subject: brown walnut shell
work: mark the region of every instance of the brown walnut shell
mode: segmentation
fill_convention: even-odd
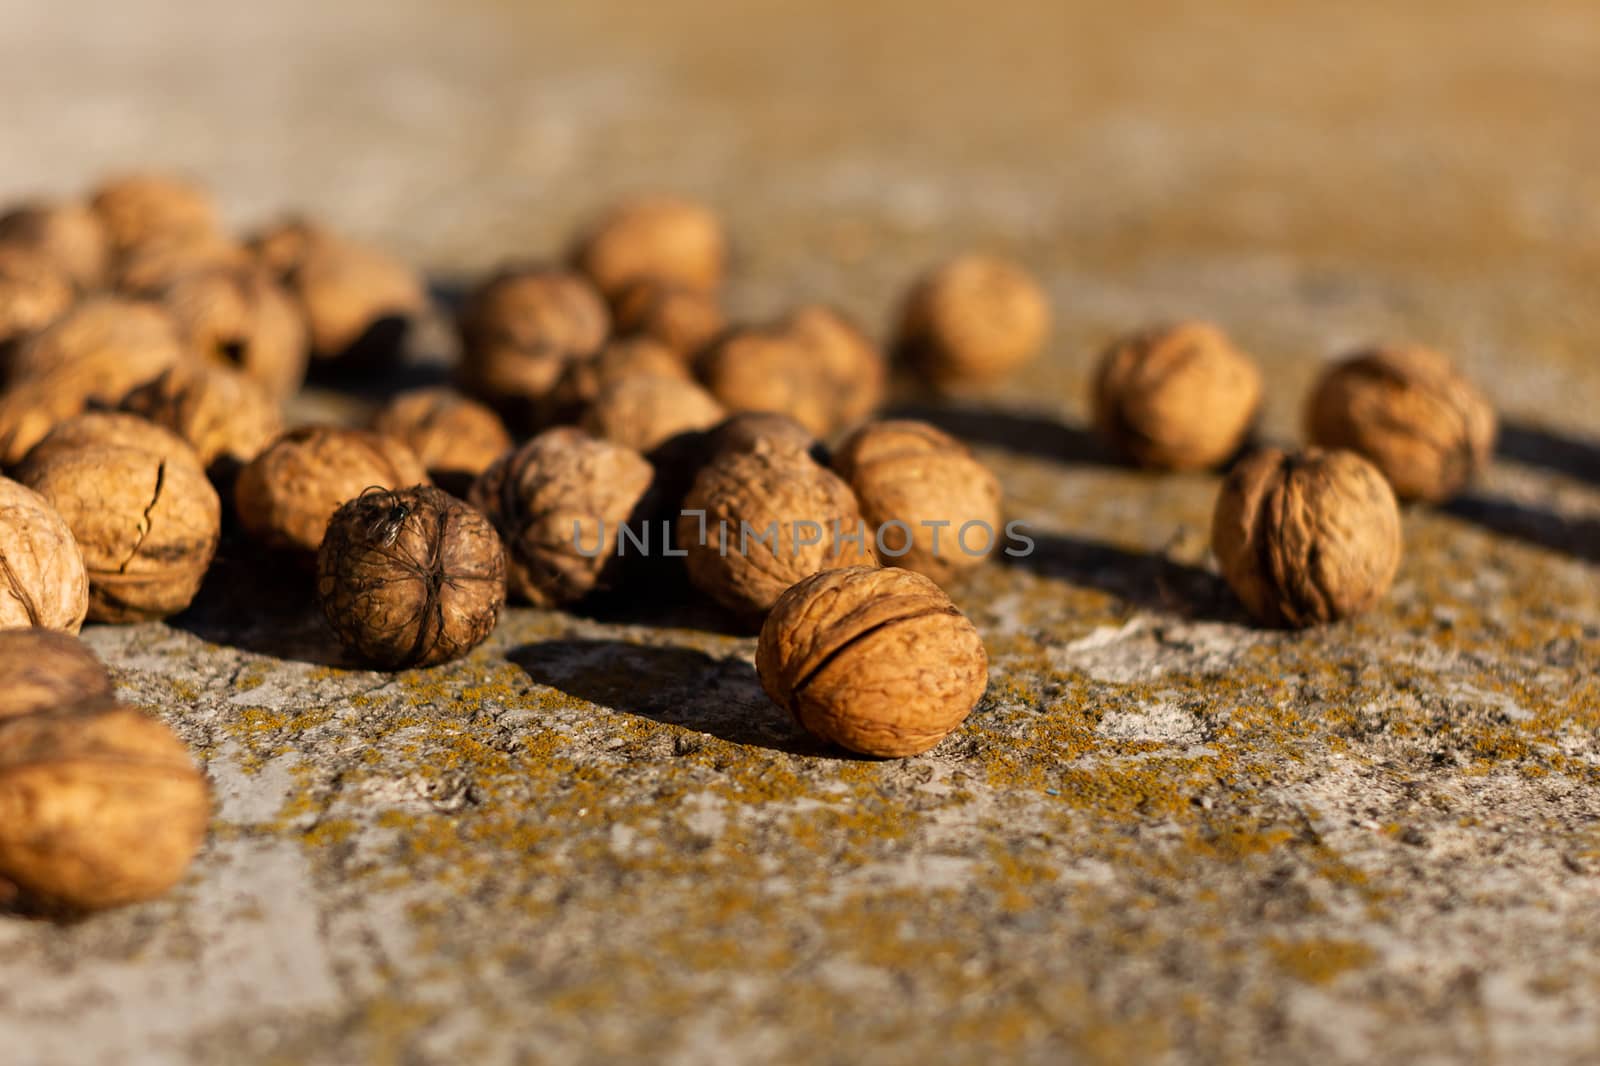
[[[835,309],[824,305],[806,305],[786,315],[777,325],[779,330],[796,339],[815,361],[830,391],[830,429],[850,427],[871,416],[882,404],[887,390],[888,368],[882,352],[851,319]]]
[[[404,442],[422,462],[433,479],[444,486],[463,486],[482,473],[496,459],[511,449],[514,443],[499,415],[485,406],[443,386],[410,390],[393,397],[374,417],[372,429]]]
[[[643,335],[610,341],[593,357],[574,360],[568,364],[542,404],[542,420],[550,425],[576,422],[605,389],[620,380],[641,375],[678,379],[687,382],[692,380],[688,369],[676,353],[658,341]]]
[[[825,465],[829,462],[827,449],[807,428],[788,416],[771,412],[743,412],[727,417],[707,434],[705,454],[708,459],[723,452],[751,450],[765,442],[767,447],[787,448],[810,455],[814,460]]]
[[[836,411],[834,389],[816,355],[802,337],[778,326],[744,327],[727,333],[696,359],[695,372],[708,391],[730,412],[767,412],[788,415],[818,437],[828,435],[835,427]]]
[[[1329,367],[1313,391],[1307,410],[1308,433],[1314,444],[1330,448],[1347,448],[1364,456],[1382,471],[1400,498],[1443,502],[1460,492],[1491,459],[1496,436],[1496,415],[1490,402],[1442,353],[1420,346],[1401,346],[1366,351]]]
[[[494,463],[473,487],[469,500],[491,518],[507,547],[510,590],[534,606],[557,606],[575,602],[595,591],[614,587],[623,573],[625,558],[617,549],[621,526],[627,523],[636,534],[653,506],[651,493],[655,473],[650,463],[631,448],[595,439],[574,428],[557,428],[543,433]]]
[[[0,216],[0,245],[29,249],[42,255],[69,279],[81,293],[101,287],[108,277],[110,254],[108,236],[99,218],[87,205],[75,202],[25,204]]]
[[[704,291],[715,290],[722,282],[726,267],[727,241],[721,222],[709,208],[688,199],[665,195],[642,195],[618,203],[596,220],[578,241],[572,260],[608,297],[615,297],[635,281],[648,280]]]
[[[0,242],[0,357],[7,348],[39,332],[66,313],[76,296],[71,279],[41,252]]]
[[[1226,478],[1218,498],[1213,518],[1212,547],[1225,579],[1253,616],[1267,624],[1300,627],[1333,621],[1362,612],[1380,600],[1393,582],[1402,554],[1401,520],[1393,491],[1376,467],[1353,452],[1312,449],[1293,455],[1267,448],[1244,459]]]
[[[85,618],[88,605],[88,581],[82,554],[65,520],[43,497],[20,483],[0,476],[0,630],[29,626],[77,634]]]
[[[203,361],[237,370],[260,382],[279,402],[296,394],[304,380],[309,356],[305,323],[291,296],[260,267],[248,266],[201,270],[183,276],[164,290],[163,300],[191,351]]]
[[[581,419],[581,426],[593,436],[612,441],[643,453],[649,453],[682,435],[707,429],[723,419],[725,412],[713,397],[698,385],[681,377],[650,374],[633,374],[614,380],[603,387]]]
[[[220,460],[244,464],[261,452],[282,431],[282,417],[277,401],[259,381],[229,367],[195,362],[177,365],[153,380],[127,393],[120,408],[176,433],[194,448],[202,464],[209,469]]]
[[[17,472],[18,480],[47,499],[66,521],[82,553],[90,585],[88,619],[118,623],[163,618],[186,608],[192,601],[213,558],[220,535],[220,502],[193,448],[171,432],[135,416],[121,413],[87,413],[61,423],[31,450]]]
[[[405,489],[368,492],[342,505],[332,518],[318,554],[317,590],[323,613],[344,647],[363,661],[384,669],[429,666],[459,658],[488,637],[497,623],[507,594],[505,552],[493,526],[481,512],[429,485]]]
[[[868,525],[876,534],[876,551],[885,564],[913,570],[943,585],[990,557],[1003,535],[1000,482],[961,442],[924,422],[887,421],[866,425],[848,438],[834,454],[833,468],[851,485]]]
[[[1262,378],[1254,363],[1216,326],[1202,322],[1192,322],[1140,332],[1117,341],[1103,355],[1093,385],[1092,403],[1097,430],[1113,447],[1142,466],[1170,471],[1214,468],[1234,455],[1249,436],[1262,402]]]
[[[218,233],[200,233],[175,235],[148,240],[125,251],[113,264],[115,289],[123,295],[145,299],[157,299],[169,288],[192,274],[240,270],[251,266],[251,258],[246,248],[231,237]]]
[[[186,180],[164,175],[136,174],[114,178],[101,185],[92,195],[91,207],[101,221],[114,254],[120,255],[137,246],[153,240],[178,239],[216,233],[220,227],[216,206],[207,192]]]
[[[0,629],[0,720],[34,713],[65,709],[111,697],[114,688],[112,678],[104,665],[81,641],[65,632],[40,628]]]
[[[787,587],[821,570],[876,563],[870,535],[849,485],[804,453],[783,445],[758,442],[753,448],[721,452],[701,469],[685,499],[678,523],[676,545],[683,550],[690,579],[696,587],[740,616],[751,619],[762,617]]]
[[[895,346],[899,356],[926,385],[946,391],[989,384],[1011,373],[1038,355],[1050,331],[1051,315],[1048,299],[1040,284],[1019,264],[985,254],[967,254],[949,261],[924,276],[911,289],[902,308]]]
[[[656,341],[687,359],[713,341],[727,326],[726,318],[714,292],[645,279],[628,284],[615,298],[612,308],[616,335],[623,337],[645,337]]]
[[[356,498],[369,488],[400,489],[429,482],[425,468],[405,444],[384,434],[326,426],[306,426],[283,433],[241,470],[235,488],[235,508],[241,525],[252,538],[266,547],[293,552],[304,558],[314,557],[322,542],[330,518],[343,503]]]
[[[762,628],[757,649],[757,670],[765,692],[812,734],[852,751],[878,757],[905,757],[929,750],[964,721],[988,687],[988,657],[976,628],[931,580],[902,568],[855,568],[824,571],[795,584],[778,599]]]
[[[210,809],[209,789],[182,742],[167,726],[139,711],[108,702],[60,713],[39,713],[0,722],[0,881],[11,883],[36,906],[67,911],[90,911],[156,898],[179,881],[203,842]]]

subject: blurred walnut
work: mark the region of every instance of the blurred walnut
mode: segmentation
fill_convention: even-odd
[[[226,366],[186,362],[170,369],[153,380],[129,392],[120,405],[122,410],[142,417],[177,434],[194,448],[202,464],[209,470],[221,459],[241,464],[255,458],[282,430],[282,418],[277,402],[258,381]]]
[[[496,459],[511,449],[514,444],[503,422],[491,409],[442,386],[407,391],[394,396],[375,416],[371,428],[405,443],[423,464],[434,481],[464,496],[466,486]]]
[[[381,365],[400,357],[414,320],[427,310],[428,299],[425,281],[416,270],[378,250],[310,224],[296,221],[282,224],[256,236],[251,245],[259,261],[281,282],[299,305],[306,324],[313,359],[356,365]]]
[[[299,390],[307,371],[308,345],[304,321],[289,294],[258,266],[248,265],[201,270],[184,275],[163,291],[163,300],[190,350],[205,362],[235,369],[259,382],[278,401],[287,400]]]
[[[1496,416],[1490,401],[1439,352],[1420,346],[1399,346],[1360,353],[1329,368],[1313,391],[1307,411],[1308,431],[1313,443],[1330,448],[1349,448],[1379,467],[1400,498],[1444,502],[1459,492],[1491,460],[1496,434]]]
[[[671,378],[686,382],[692,381],[687,367],[671,349],[650,337],[637,336],[609,342],[594,356],[570,361],[541,404],[541,420],[549,425],[576,422],[606,388],[621,380],[636,376]]]
[[[592,592],[612,587],[621,577],[624,559],[618,552],[619,527],[627,523],[637,535],[653,504],[651,494],[654,472],[649,462],[632,449],[592,438],[577,429],[559,428],[545,432],[494,463],[474,486],[470,498],[497,526],[508,552],[510,589],[534,606],[556,606],[576,602]]]
[[[858,567],[821,572],[792,586],[777,600],[762,629],[757,650],[757,670],[766,693],[812,734],[853,751],[879,757],[905,757],[929,750],[964,721],[987,688],[988,664],[983,642],[973,625],[931,580],[904,569]]]
[[[241,525],[251,537],[268,548],[289,550],[310,557],[320,548],[331,515],[345,502],[356,498],[369,488],[400,489],[429,482],[425,468],[409,448],[396,439],[380,433],[325,426],[307,426],[282,434],[243,468],[235,486],[235,506]]]
[[[952,259],[920,279],[907,295],[895,341],[898,355],[925,384],[946,391],[984,385],[1003,378],[1037,355],[1049,334],[1051,314],[1047,297],[1038,282],[1020,265],[988,255],[968,254]]]
[[[114,688],[111,676],[104,665],[81,641],[65,632],[42,628],[0,629],[0,721],[28,714],[67,708],[111,697]]]
[[[1272,448],[1257,452],[1236,466],[1225,481],[1216,504],[1211,543],[1224,577],[1252,614],[1267,624],[1302,627],[1347,617],[1371,607],[1388,591],[1398,567],[1402,548],[1399,512],[1394,494],[1378,470],[1355,453],[1314,449],[1291,455]]]
[[[686,359],[714,340],[726,327],[726,319],[714,292],[642,278],[629,284],[615,296],[612,309],[616,334],[625,337],[646,337],[659,342]]]
[[[743,412],[727,417],[708,433],[705,452],[708,459],[723,452],[752,450],[764,442],[767,447],[787,448],[807,454],[816,462],[826,465],[829,461],[827,449],[808,429],[789,416],[772,412]]]
[[[507,595],[505,551],[490,521],[477,510],[429,485],[405,489],[368,492],[342,505],[331,520],[318,555],[317,590],[323,613],[345,648],[364,661],[383,669],[429,666],[459,658],[487,638],[496,625]]]
[[[209,194],[199,187],[184,180],[162,175],[138,174],[114,178],[101,185],[92,196],[91,205],[103,226],[113,253],[119,256],[139,245],[155,240],[179,239],[217,233],[220,228],[217,210]]]
[[[86,205],[69,201],[55,203],[41,202],[23,205],[0,216],[0,245],[33,251],[45,257],[56,269],[65,274],[80,292],[91,291],[103,285],[108,277],[110,251],[107,233],[98,216]]]
[[[797,339],[815,361],[830,392],[830,422],[833,429],[850,427],[871,416],[882,404],[887,388],[887,364],[877,346],[849,319],[835,309],[822,305],[805,305],[785,316],[778,324],[779,330]]]
[[[31,450],[17,472],[17,479],[46,498],[65,520],[81,550],[90,585],[88,618],[100,622],[132,622],[165,617],[184,609],[192,601],[211,562],[220,534],[220,503],[193,448],[175,434],[131,414],[90,412],[62,422]]]
[[[768,412],[786,415],[803,425],[810,432],[821,437],[833,431],[836,411],[832,388],[815,353],[799,336],[775,326],[744,327],[727,333],[699,356],[696,362],[696,374],[709,392],[730,412]]]
[[[139,711],[106,701],[76,706],[58,713],[41,712],[0,722],[0,882],[10,883],[34,907],[85,912],[158,897],[179,881],[203,842],[210,808],[209,789],[182,742],[165,725]]]
[[[606,384],[582,417],[581,426],[591,435],[617,443],[643,453],[649,453],[681,435],[707,429],[724,418],[723,408],[707,392],[692,382],[679,377],[650,374],[632,374]]]
[[[688,199],[663,195],[643,195],[619,202],[592,224],[578,241],[572,261],[609,297],[618,297],[629,284],[644,279],[704,291],[715,290],[722,282],[726,267],[727,243],[721,222],[709,208]]]
[[[834,469],[851,485],[869,527],[876,533],[876,552],[887,564],[915,571],[943,584],[987,559],[1002,537],[1001,490],[997,479],[960,441],[923,422],[887,421],[864,426],[843,443],[833,458]]]
[[[802,452],[781,443],[758,442],[751,448],[721,452],[700,470],[684,502],[677,530],[677,547],[685,551],[688,574],[696,587],[744,618],[760,618],[788,586],[820,570],[876,562],[869,534],[850,486]]]
[[[74,288],[69,277],[41,252],[0,242],[0,359],[10,346],[22,341],[47,327],[70,308],[75,298]]]
[[[88,581],[81,552],[65,520],[43,497],[15,481],[0,476],[0,631],[17,627],[34,627],[78,633],[88,607]],[[0,682],[0,693],[7,686]]]
[[[219,233],[205,233],[181,234],[151,239],[126,250],[115,262],[113,268],[115,287],[120,294],[138,298],[157,299],[173,285],[196,273],[242,270],[252,265],[251,257],[244,246],[232,238]]]
[[[610,328],[609,314],[601,297],[581,275],[542,267],[511,267],[490,278],[470,294],[458,322],[463,345],[461,374],[468,389],[496,406],[523,426],[537,422],[546,398],[568,365],[596,354],[604,343]]]
[[[1097,430],[1114,448],[1143,466],[1171,470],[1206,469],[1226,461],[1244,444],[1260,409],[1263,379],[1253,362],[1233,344],[1221,330],[1209,323],[1192,322],[1135,333],[1114,343],[1103,356],[1094,381],[1092,403]]]

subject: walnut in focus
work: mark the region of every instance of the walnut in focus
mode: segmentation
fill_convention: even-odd
[[[1104,353],[1093,383],[1092,404],[1096,428],[1113,448],[1144,467],[1171,470],[1211,469],[1233,456],[1244,443],[1255,422],[1262,400],[1262,378],[1254,363],[1216,326],[1201,321],[1142,331],[1117,341]]]
[[[1274,449],[1261,450],[1239,463],[1227,477],[1217,500],[1212,529],[1212,548],[1225,579],[1253,616],[1267,624],[1300,627],[1342,619],[1371,607],[1387,592],[1398,568],[1402,550],[1400,518],[1394,492],[1377,468],[1353,452],[1312,449],[1293,455]]]
[[[885,564],[912,570],[944,585],[990,556],[1004,535],[999,481],[960,441],[923,422],[897,420],[868,424],[849,437],[834,454],[833,468],[851,485],[870,529],[876,533],[876,551]]]
[[[259,381],[227,366],[196,362],[174,366],[155,379],[127,393],[121,404],[121,410],[138,415],[177,434],[194,448],[200,460],[208,470],[220,461],[243,464],[257,456],[282,430],[282,416],[276,400]]]
[[[685,560],[691,582],[700,590],[745,619],[760,619],[788,586],[821,570],[876,563],[870,535],[849,485],[804,453],[782,442],[758,441],[750,448],[720,452],[699,471],[685,499],[677,528],[676,547],[686,552]]]
[[[41,252],[0,242],[0,361],[9,348],[44,329],[64,314],[76,299],[71,279]]]
[[[71,201],[30,203],[13,209],[0,217],[0,245],[33,251],[45,257],[56,269],[65,274],[80,292],[91,291],[103,285],[108,277],[110,251],[107,233],[98,216],[86,205]]]
[[[379,250],[308,223],[295,221],[281,224],[257,236],[250,244],[259,262],[280,281],[298,304],[304,318],[313,358],[322,362],[361,366],[391,363],[401,355],[415,319],[428,309],[426,283],[416,270]]]
[[[929,750],[964,721],[988,687],[987,655],[977,630],[935,583],[905,569],[855,567],[821,572],[796,584],[778,599],[761,630],[756,659],[759,677],[767,694],[812,734],[857,753],[880,757],[905,757]]]
[[[510,450],[514,442],[498,415],[487,407],[443,386],[410,390],[394,396],[375,416],[370,428],[405,443],[423,464],[434,481],[459,495],[496,459]]]
[[[180,178],[154,174],[135,174],[114,178],[101,185],[92,195],[91,206],[103,226],[113,254],[119,256],[137,246],[153,240],[181,239],[217,233],[220,228],[217,210],[209,194],[198,186]]]
[[[321,544],[330,518],[343,502],[356,498],[369,488],[400,489],[428,483],[426,469],[405,444],[385,434],[327,426],[306,426],[282,434],[241,470],[234,489],[236,513],[244,530],[261,545],[313,558]]]
[[[184,609],[193,599],[212,560],[220,534],[220,503],[193,448],[175,434],[131,414],[97,412],[77,416],[58,425],[30,451],[17,472],[17,479],[44,497],[64,518],[81,550],[90,585],[88,619],[106,622],[133,622],[166,617]]]
[[[599,294],[582,276],[561,270],[532,266],[506,268],[470,292],[458,322],[462,343],[461,379],[469,391],[495,406],[522,427],[538,423],[547,396],[569,364],[593,356],[605,342],[610,328],[609,312]]]
[[[681,197],[665,195],[640,195],[616,204],[593,223],[579,239],[573,257],[574,265],[586,274],[608,298],[617,298],[628,285],[644,279],[704,291],[714,290],[721,284],[726,270],[727,241],[720,219],[706,206]]]
[[[687,359],[713,341],[727,326],[726,318],[714,292],[642,278],[629,284],[615,296],[612,306],[615,333],[621,337],[646,337],[658,342]]]
[[[507,548],[510,590],[536,607],[561,606],[614,586],[622,574],[625,558],[617,551],[621,525],[626,524],[639,536],[652,506],[652,465],[635,451],[567,427],[548,430],[495,462],[475,484],[469,499],[493,521]]]
[[[369,491],[341,506],[331,520],[318,554],[317,591],[323,613],[344,647],[365,662],[384,669],[429,666],[459,658],[487,638],[496,625],[507,594],[505,552],[491,522],[476,509],[429,485],[405,489]]]
[[[707,429],[724,419],[724,411],[714,398],[698,385],[681,377],[650,374],[631,374],[612,381],[605,385],[585,412],[580,424],[589,434],[647,454],[683,435]]]
[[[998,381],[1035,357],[1048,337],[1051,318],[1048,300],[1040,284],[1019,264],[985,254],[966,254],[949,261],[921,278],[910,291],[902,308],[895,346],[899,358],[928,386],[943,391],[957,391]]]
[[[178,882],[203,843],[210,807],[209,789],[182,742],[167,726],[137,710],[105,701],[0,721],[0,883],[9,883],[33,906],[54,911],[90,911],[156,898]]]
[[[1379,467],[1400,498],[1444,502],[1458,493],[1490,461],[1496,437],[1496,415],[1488,398],[1459,372],[1448,357],[1432,349],[1415,345],[1373,349],[1342,361],[1326,370],[1310,397],[1306,421],[1311,442],[1326,448],[1349,448]]]
[[[0,476],[0,630],[31,626],[77,634],[85,618],[88,605],[88,581],[82,554],[65,520],[43,497],[18,482]],[[0,680],[0,692],[6,691],[6,684]]]
[[[65,632],[42,628],[0,629],[0,720],[69,707],[108,698],[113,694],[113,681],[105,666],[81,641]]]
[[[236,369],[260,382],[277,401],[285,401],[298,391],[305,377],[309,353],[305,324],[290,295],[260,267],[247,265],[191,271],[164,289],[162,299],[190,350],[205,362]]]

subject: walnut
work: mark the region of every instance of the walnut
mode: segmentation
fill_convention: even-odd
[[[178,882],[203,843],[210,806],[209,789],[182,742],[163,724],[135,709],[105,702],[77,706],[63,712],[41,712],[0,722],[0,882],[8,882],[30,905],[49,910],[88,911],[156,898]]]
[[[870,536],[849,485],[804,453],[784,444],[758,441],[752,448],[720,452],[699,471],[685,499],[676,538],[693,585],[744,618],[760,618],[788,586],[820,570],[876,562]]]
[[[371,429],[404,442],[423,464],[434,481],[459,494],[497,458],[510,450],[514,444],[502,420],[490,409],[443,386],[411,390],[394,396],[375,416]]]
[[[184,180],[162,175],[141,174],[124,176],[108,180],[92,195],[91,206],[103,225],[113,253],[120,255],[137,246],[152,240],[204,235],[217,232],[220,228],[217,210],[210,196],[202,189]]]
[[[1261,405],[1263,379],[1253,362],[1216,326],[1200,321],[1147,330],[1116,341],[1104,354],[1094,380],[1092,400],[1096,428],[1112,446],[1144,467],[1172,470],[1206,469],[1223,463],[1237,452],[1249,435]]]
[[[26,248],[0,243],[0,355],[13,345],[44,329],[67,311],[75,300],[75,291],[70,278],[42,253]]]
[[[617,443],[643,453],[651,453],[675,438],[709,428],[724,419],[724,411],[711,395],[694,383],[680,377],[651,374],[631,374],[606,384],[582,417],[581,425],[590,435]]]
[[[701,204],[675,196],[645,195],[619,202],[592,224],[577,243],[572,260],[609,298],[617,295],[633,281],[652,280],[704,291],[714,290],[721,284],[726,268],[727,241],[721,224],[713,212]]]
[[[687,358],[711,343],[726,327],[726,319],[714,292],[642,278],[626,286],[615,297],[612,309],[616,334],[626,337],[648,337]]]
[[[0,476],[0,630],[16,627],[37,627],[77,634],[85,618],[88,605],[88,581],[82,554],[65,520],[43,497],[19,483]]]
[[[331,520],[318,554],[317,590],[323,613],[344,647],[364,661],[384,669],[429,666],[459,658],[488,637],[498,621],[507,593],[505,552],[491,522],[477,510],[431,486],[366,492],[342,505]]]
[[[575,602],[595,591],[613,587],[621,577],[625,557],[617,550],[621,526],[626,523],[636,535],[653,508],[651,464],[633,450],[564,427],[546,431],[494,463],[474,485],[469,499],[493,520],[507,548],[510,590],[534,606],[551,607]]]
[[[239,370],[260,382],[280,402],[297,393],[307,373],[308,343],[305,324],[293,299],[267,272],[254,265],[202,269],[182,276],[164,290],[161,297],[189,348],[205,361]]]
[[[726,451],[753,450],[763,441],[770,447],[787,447],[809,455],[814,461],[826,465],[829,461],[827,449],[813,434],[797,421],[785,415],[771,412],[744,412],[727,417],[709,432],[705,451],[708,458]]]
[[[319,361],[352,365],[371,365],[391,362],[402,353],[413,323],[428,307],[427,287],[418,271],[372,247],[335,234],[310,223],[290,221],[258,235],[250,244],[258,259],[280,281],[298,303],[306,323],[312,356]]]
[[[1381,470],[1400,498],[1444,502],[1456,494],[1491,460],[1496,434],[1496,415],[1488,399],[1456,369],[1446,355],[1416,345],[1382,348],[1360,353],[1329,368],[1312,393],[1307,413],[1308,434],[1314,443],[1328,448],[1347,448],[1364,456]]]
[[[113,694],[113,681],[105,666],[80,640],[64,632],[42,628],[0,629],[0,721],[28,714],[70,707],[107,698]]]
[[[137,298],[155,299],[160,297],[168,288],[192,274],[217,271],[237,271],[253,265],[248,250],[231,237],[218,233],[179,234],[151,239],[125,251],[116,261],[113,268],[115,288],[121,294]]]
[[[469,294],[458,323],[463,343],[461,374],[466,387],[523,425],[536,423],[547,394],[570,363],[593,356],[605,342],[610,328],[609,314],[602,299],[589,283],[577,274],[541,267],[507,267]]]
[[[818,437],[831,433],[835,424],[834,395],[813,350],[794,334],[771,325],[735,329],[705,350],[696,361],[695,372],[708,391],[730,412],[771,412],[789,416]]]
[[[948,261],[915,283],[904,303],[896,340],[897,354],[923,382],[941,391],[958,391],[969,386],[982,386],[1002,378],[1036,356],[1048,336],[1051,316],[1048,300],[1040,284],[1021,266],[1006,260],[982,254],[967,254]]]
[[[959,441],[927,424],[914,421],[887,421],[866,425],[848,438],[834,455],[833,468],[851,485],[869,527],[875,532],[877,554],[890,565],[912,570],[944,585],[991,555],[1003,534],[1000,485],[994,475]]]
[[[27,249],[41,254],[70,279],[79,291],[92,291],[107,281],[110,258],[108,235],[98,216],[86,205],[74,202],[40,203],[22,205],[0,216],[0,245]]]
[[[10,365],[8,387],[0,399],[0,465],[12,466],[58,422],[84,411],[91,403],[113,406],[130,390],[188,358],[171,317],[159,305],[104,296],[82,302],[47,329],[19,347]]]
[[[1224,483],[1216,505],[1211,544],[1225,579],[1253,615],[1267,624],[1302,627],[1347,617],[1369,608],[1386,593],[1398,569],[1402,546],[1399,511],[1393,492],[1377,468],[1353,452],[1312,449],[1292,455],[1271,448],[1255,453],[1235,467]]]
[[[876,757],[905,757],[930,750],[964,721],[986,690],[989,668],[983,643],[975,627],[931,580],[905,569],[856,567],[818,573],[789,588],[777,601],[762,628],[757,649],[757,670],[766,693],[812,734],[855,752]]]
[[[420,460],[401,442],[384,434],[327,426],[306,426],[282,434],[240,472],[235,488],[235,507],[241,525],[252,538],[267,547],[314,557],[321,544],[330,518],[339,506],[370,488],[402,489],[429,481]]]
[[[212,560],[220,534],[220,503],[194,450],[175,434],[131,414],[90,412],[59,424],[29,453],[17,472],[17,479],[47,499],[67,522],[82,552],[90,584],[88,619],[97,621],[128,622],[162,618],[185,609],[193,599]]]
[[[781,319],[777,328],[796,339],[815,360],[830,391],[830,422],[833,429],[852,426],[873,414],[882,404],[887,388],[887,364],[881,352],[854,322],[837,310],[823,305],[805,305]]]
[[[282,430],[282,416],[276,400],[259,381],[227,366],[187,363],[173,367],[153,380],[127,393],[121,404],[122,410],[142,417],[177,434],[194,448],[202,464],[210,470],[218,463],[243,464],[257,456]]]
[[[672,350],[656,340],[641,335],[609,342],[594,356],[570,361],[541,404],[541,421],[551,425],[576,422],[595,401],[603,390],[618,381],[635,376],[667,377],[690,383],[692,379],[686,366]]]

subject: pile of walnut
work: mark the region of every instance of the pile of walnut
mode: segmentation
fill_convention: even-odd
[[[433,310],[423,277],[380,251],[311,223],[289,220],[240,240],[226,232],[206,191],[170,177],[138,176],[109,181],[84,200],[29,204],[0,216],[0,558],[0,626],[75,632],[84,621],[121,623],[168,617],[190,606],[226,532],[288,562],[352,659],[383,669],[429,666],[464,655],[493,632],[507,600],[558,608],[613,589],[693,589],[760,631],[756,665],[767,693],[819,737],[864,754],[899,757],[928,749],[960,724],[984,692],[988,670],[981,638],[943,591],[999,548],[1004,512],[999,481],[962,443],[923,421],[875,420],[893,379],[934,396],[980,391],[1038,355],[1052,326],[1046,293],[1021,265],[981,253],[941,263],[908,288],[886,350],[838,309],[811,303],[764,322],[730,322],[721,298],[730,256],[724,226],[705,206],[668,196],[629,199],[593,221],[559,261],[505,265],[466,294],[457,321],[461,349],[455,383],[395,394],[364,426],[286,423],[285,406],[312,372],[382,386],[405,354],[413,327]],[[1494,436],[1494,413],[1442,356],[1417,347],[1372,351],[1333,367],[1318,387],[1306,419],[1315,448],[1297,455],[1261,450],[1233,467],[1215,509],[1214,549],[1223,573],[1251,613],[1270,624],[1303,626],[1351,615],[1383,596],[1400,561],[1397,498],[1447,499],[1486,461]],[[48,641],[29,669],[38,696],[0,727],[0,879],[43,901],[86,908],[158,892],[193,851],[206,798],[200,781],[158,725],[110,703],[104,676],[78,693],[82,651]],[[1217,468],[1247,450],[1264,391],[1257,366],[1215,326],[1194,322],[1134,334],[1111,345],[1094,378],[1092,405],[1098,431],[1133,463],[1164,470]],[[116,776],[54,807],[27,790],[43,787],[23,752],[56,751],[76,774],[168,775],[144,808],[122,802]],[[107,851],[146,817],[182,836],[149,856],[161,869],[109,871]],[[967,526],[988,527],[982,551],[952,536]]]

